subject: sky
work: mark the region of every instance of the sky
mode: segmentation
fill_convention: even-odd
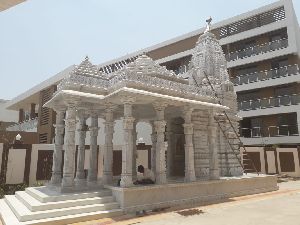
[[[214,23],[274,2],[274,0],[213,0],[209,1],[197,0],[75,0],[28,0],[23,3],[4,11],[0,12],[0,99],[12,99],[34,86],[56,74],[71,65],[78,64],[88,55],[93,64],[99,64],[135,51],[139,50],[200,28],[205,26],[205,20],[211,15]],[[298,17],[300,17],[300,1],[293,0],[294,8]]]

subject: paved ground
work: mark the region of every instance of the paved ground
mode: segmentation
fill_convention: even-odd
[[[117,218],[107,218],[95,221],[89,221],[82,223],[71,224],[74,225],[104,225],[108,224],[121,225],[131,225],[135,224],[144,225],[181,225],[185,224],[194,225],[202,225],[254,225],[300,225],[300,181],[291,181],[278,184],[281,188],[277,191],[268,193],[232,198],[225,202],[217,203],[206,206],[201,206],[193,208],[180,210],[172,209],[167,212],[152,214],[136,218],[130,215]]]

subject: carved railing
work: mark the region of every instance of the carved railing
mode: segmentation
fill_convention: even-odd
[[[260,45],[257,45],[247,48],[232,52],[231,52],[225,56],[227,61],[233,61],[249,57],[265,53],[288,47],[288,39],[284,38],[283,39],[277,40],[270,42],[265,43]]]
[[[189,85],[185,79],[181,79],[181,82],[177,82],[173,80],[160,78],[156,76],[152,76],[148,74],[136,73],[120,73],[113,76],[106,80],[102,78],[94,76],[85,76],[73,74],[59,83],[57,87],[57,92],[61,90],[70,88],[78,86],[85,86],[89,88],[101,89],[105,91],[113,90],[119,88],[124,87],[128,84],[133,84],[136,86],[151,88],[175,92],[182,94],[198,95],[199,96],[212,97],[213,95],[212,90],[208,87],[204,86],[200,88],[200,87]]]
[[[284,106],[296,105],[300,104],[300,94],[294,94],[292,95],[286,95],[274,97],[258,99],[245,101],[238,102],[238,109],[242,111],[246,111],[260,109],[270,108]]]
[[[240,133],[242,137],[249,138],[254,138],[269,137],[273,137],[292,136],[299,136],[298,127],[297,123],[296,125],[278,125],[262,127],[242,128],[240,128]]]
[[[31,130],[37,128],[38,121],[38,117],[31,119],[15,124],[10,126],[5,129],[8,131],[26,131]]]
[[[237,76],[231,79],[232,83],[235,85],[241,85],[255,82],[284,77],[294,75],[299,75],[300,73],[298,64],[294,64],[296,65],[290,65],[274,69],[263,71],[242,75]]]

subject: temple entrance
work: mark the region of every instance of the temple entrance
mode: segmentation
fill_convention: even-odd
[[[173,177],[184,177],[185,173],[185,148],[184,150],[185,139],[183,125],[184,121],[181,117],[177,117],[173,119],[172,119],[169,124],[170,128],[167,128],[170,133],[167,138],[169,138],[168,143],[169,144],[168,151],[170,148],[170,152],[171,153],[167,154],[167,163],[168,161],[170,163],[169,167],[170,171],[169,175]]]

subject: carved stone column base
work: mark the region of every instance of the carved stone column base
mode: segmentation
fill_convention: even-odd
[[[62,180],[62,188],[73,188],[74,184],[74,175],[72,174],[68,174],[64,173],[64,176]]]
[[[85,181],[87,180],[83,178],[81,179],[75,178],[75,186],[85,186],[87,181]]]
[[[121,179],[120,186],[123,187],[129,187],[133,186],[132,175],[133,174],[121,174]]]
[[[113,180],[113,176],[112,172],[108,171],[110,172],[104,171],[103,172],[103,176],[102,178],[103,184],[112,184]]]
[[[184,178],[185,182],[192,182],[196,181],[195,171],[194,170],[190,170],[186,172],[185,173],[185,180]]]
[[[62,173],[60,172],[55,172],[54,174],[53,172],[51,179],[49,183],[50,185],[54,185],[61,184],[62,180]]]
[[[82,180],[81,179],[85,180],[85,172],[83,171],[77,171],[76,174],[76,178],[74,179],[78,180]]]
[[[97,180],[97,173],[93,170],[89,170],[87,180],[89,182],[96,182]]]
[[[209,179],[211,180],[215,180],[220,178],[219,173],[219,169],[210,169],[209,172]]]
[[[166,173],[164,172],[162,173],[156,173],[156,179],[155,183],[158,184],[166,184],[167,182]]]

